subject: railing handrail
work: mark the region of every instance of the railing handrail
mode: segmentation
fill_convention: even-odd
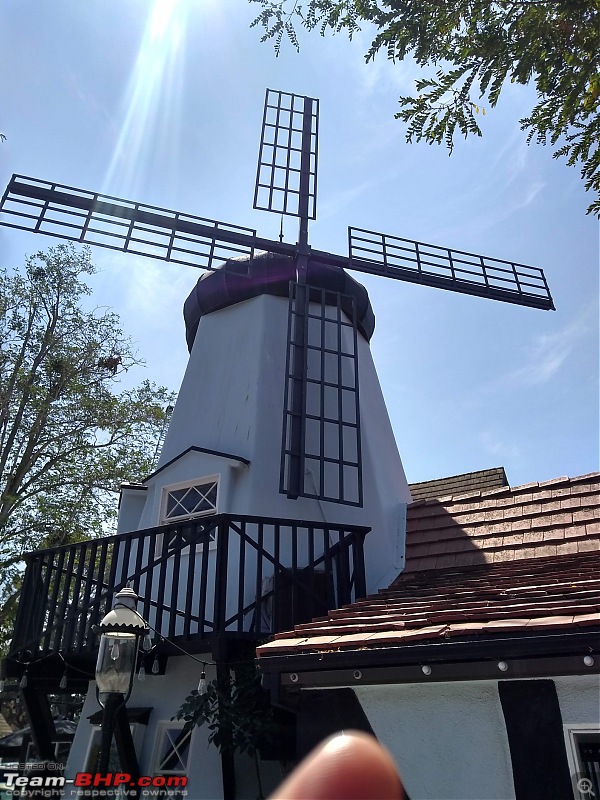
[[[148,535],[153,533],[159,535],[168,531],[194,524],[206,524],[210,527],[216,526],[221,519],[238,520],[257,523],[261,522],[267,525],[278,525],[282,527],[290,527],[327,529],[334,531],[362,532],[366,535],[371,529],[370,527],[351,524],[326,522],[322,520],[303,520],[274,517],[264,517],[256,515],[243,515],[226,512],[208,516],[198,516],[144,529],[122,532],[101,537],[97,539],[88,539],[63,545],[31,551],[23,554],[23,560],[27,561],[32,558],[51,552],[67,551],[72,548],[86,545],[93,541],[112,542],[143,534]]]
[[[95,617],[100,617],[112,594],[128,582],[143,588],[145,613],[156,612],[157,632],[162,635],[161,624],[166,613],[170,635],[183,622],[185,635],[204,637],[210,633],[227,632],[235,624],[241,632],[249,613],[260,614],[268,593],[259,585],[266,563],[275,578],[285,572],[295,598],[297,592],[307,592],[306,577],[317,573],[321,564],[333,578],[333,564],[336,568],[336,586],[331,597],[347,598],[364,591],[364,568],[362,544],[370,528],[358,525],[225,513],[177,521],[153,527],[28,553],[23,593],[39,591],[45,599],[31,610],[27,605],[28,597],[22,596],[15,626],[15,633],[9,657],[31,648],[40,652],[55,652],[63,646],[80,651],[89,648],[88,629]],[[206,564],[209,558],[208,537],[216,530],[215,603],[206,615]],[[238,561],[239,575],[228,574],[228,546],[232,533],[239,539]],[[248,590],[243,577],[246,563],[256,566],[256,590],[254,600],[248,603]],[[182,606],[179,591],[189,594],[194,585],[199,585],[204,598],[196,613],[192,613],[191,597]],[[179,573],[183,550],[195,555],[183,572]],[[169,561],[172,574],[168,596],[164,595],[164,581]],[[237,599],[237,613],[225,612],[232,597]],[[281,542],[287,542],[292,561],[280,553]],[[315,609],[316,597],[311,576],[310,607]],[[298,547],[304,543],[302,566],[298,562]],[[202,562],[201,575],[196,579],[199,558]],[[262,536],[265,530],[273,537],[265,541]],[[338,542],[332,542],[330,534],[337,534]],[[196,633],[189,630],[193,620]]]
[[[34,556],[42,556],[46,554],[81,547],[88,544],[92,541],[112,542],[125,539],[129,536],[142,538],[142,534],[154,533],[160,529],[163,533],[169,530],[181,529],[183,522],[178,524],[172,524],[150,529],[143,529],[110,537],[104,537],[100,540],[90,540],[38,551],[31,552],[32,560]],[[64,626],[67,621],[74,621],[83,613],[91,610],[100,605],[119,588],[118,582],[111,586],[109,582],[102,581],[102,585],[106,585],[107,589],[83,606],[75,606],[70,608],[62,619],[53,624],[50,628],[44,630],[44,634]],[[138,578],[162,562],[167,560],[177,552],[185,549],[192,544],[193,540],[183,541],[180,546],[173,548],[162,556],[147,564],[138,572],[134,574],[132,578]],[[196,537],[192,538],[196,540],[210,532],[211,528],[217,526],[215,515],[209,518],[213,524],[199,530]],[[19,645],[16,653],[39,641],[40,637],[36,636]],[[185,520],[188,525],[197,520]],[[60,571],[65,572],[65,568],[61,566]]]

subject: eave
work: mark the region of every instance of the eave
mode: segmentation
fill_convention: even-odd
[[[276,701],[285,703],[285,695],[303,689],[447,681],[486,680],[600,673],[600,619],[598,625],[588,627],[583,631],[511,636],[474,637],[450,641],[427,641],[396,647],[369,648],[283,654],[260,657],[259,662],[265,687],[270,689]],[[499,667],[501,661],[508,665],[505,671]],[[430,667],[430,674],[425,673],[422,667]]]

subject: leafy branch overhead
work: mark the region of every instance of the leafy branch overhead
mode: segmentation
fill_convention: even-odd
[[[414,95],[400,97],[401,109],[396,116],[407,124],[407,140],[444,144],[452,151],[455,133],[482,135],[477,116],[483,106],[495,107],[506,82],[535,85],[538,101],[521,123],[530,141],[557,146],[553,157],[565,157],[569,165],[579,165],[587,189],[600,195],[600,0],[434,0],[419,3],[411,0],[309,0],[303,5],[296,0],[250,0],[263,8],[252,24],[264,27],[263,41],[273,39],[278,54],[285,36],[298,50],[299,44],[295,23],[309,30],[346,32],[351,39],[364,23],[375,27],[373,41],[365,57],[368,63],[382,50],[395,63],[411,56],[420,67],[434,67],[434,75],[417,80]],[[600,196],[588,208],[588,213],[600,214]]]

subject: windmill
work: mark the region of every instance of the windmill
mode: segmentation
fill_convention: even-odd
[[[212,652],[217,677],[227,686],[235,643],[263,638],[389,585],[403,567],[406,505],[411,498],[367,343],[375,325],[366,290],[345,271],[350,270],[543,309],[554,308],[544,275],[539,269],[357,228],[349,228],[347,256],[311,249],[308,239],[309,220],[316,218],[319,103],[313,98],[267,89],[253,207],[299,218],[298,242],[259,238],[255,230],[14,174],[0,203],[2,225],[196,267],[206,271],[184,305],[190,360],[168,427],[159,436],[160,458],[145,483],[122,486],[118,534],[105,539],[29,554],[12,656],[35,643],[42,669],[27,661],[31,684],[56,663],[55,685],[69,662],[83,677],[92,652],[87,631],[106,598],[130,579],[144,602],[143,616],[155,630],[172,640],[162,655]],[[181,660],[174,671],[161,677],[160,691],[136,687],[136,701],[142,711],[151,706],[158,736],[171,731],[170,717],[181,700],[181,687],[191,684],[198,663]],[[206,778],[212,774],[204,741],[190,760],[194,796],[216,796]],[[91,727],[83,715],[69,763],[83,765]],[[30,684],[32,718],[39,718],[38,740],[51,740]],[[223,756],[223,775],[233,775],[233,767]],[[19,660],[11,662],[15,676],[24,674]],[[165,753],[175,753],[180,740],[175,739]]]
[[[251,229],[14,174],[0,204],[7,226],[192,266],[211,271],[219,269],[251,287],[258,274],[280,267],[282,260],[289,265],[289,298],[279,488],[290,500],[304,497],[351,506],[363,505],[363,482],[357,336],[370,322],[361,318],[354,281],[346,279],[345,269],[546,310],[554,308],[543,271],[537,268],[349,226],[347,256],[311,249],[308,239],[309,220],[316,219],[319,104],[316,98],[267,89],[265,101],[253,208],[299,218],[299,233],[295,244],[260,237]],[[336,443],[332,449],[326,442],[332,438]]]

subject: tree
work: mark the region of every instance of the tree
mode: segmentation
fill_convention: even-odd
[[[107,534],[116,515],[115,496],[121,482],[140,480],[150,471],[159,428],[164,418],[164,407],[173,400],[167,390],[144,381],[134,389],[117,389],[121,374],[140,362],[120,328],[118,317],[104,308],[85,312],[79,303],[91,291],[82,278],[95,272],[88,247],[78,252],[72,244],[63,244],[29,258],[23,272],[0,271],[0,639],[9,637],[21,578],[21,558],[26,551],[61,545]]]
[[[587,190],[600,191],[600,0],[431,0],[427,2],[399,0],[309,0],[304,7],[296,0],[250,0],[264,7],[252,24],[264,26],[262,41],[273,38],[277,54],[285,34],[298,49],[294,20],[309,30],[345,32],[352,38],[363,22],[372,23],[377,31],[365,58],[370,62],[381,49],[395,63],[411,55],[420,67],[435,66],[435,74],[416,80],[416,95],[399,97],[401,109],[395,116],[408,124],[406,139],[446,144],[451,153],[457,130],[464,135],[482,135],[475,115],[486,112],[482,106],[496,107],[505,82],[536,85],[537,101],[529,116],[520,121],[522,129],[528,131],[528,141],[558,145],[553,157],[565,157],[569,165],[579,164]],[[587,210],[600,216],[600,199],[595,199]]]

